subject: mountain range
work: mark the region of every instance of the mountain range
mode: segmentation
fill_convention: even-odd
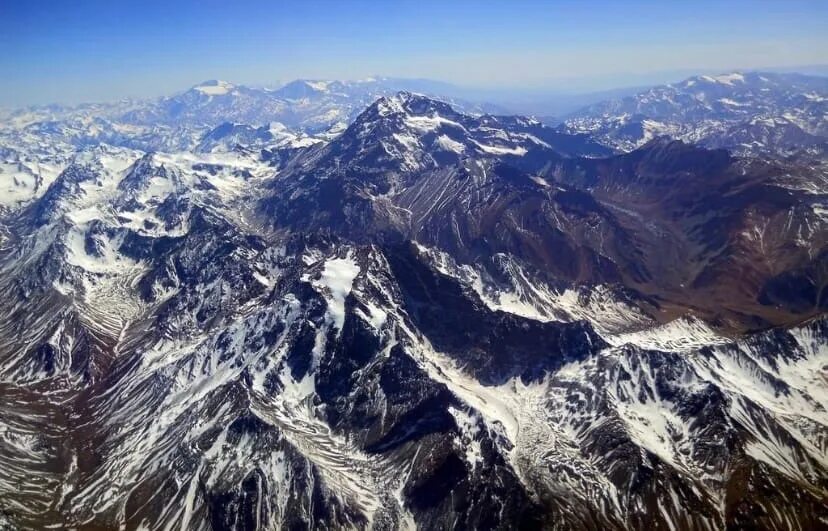
[[[608,145],[625,151],[640,146],[655,137],[664,135],[710,147],[722,147],[742,154],[787,152],[820,146],[823,150],[828,129],[828,101],[824,98],[828,85],[828,78],[802,75],[759,72],[733,73],[714,76],[704,75],[692,77],[676,84],[655,87],[626,98],[598,103],[575,113],[565,121],[571,131],[592,133]]]
[[[828,175],[824,150],[827,88],[820,78],[754,73],[699,77],[585,108],[558,124],[508,114],[480,103],[424,94],[386,78],[347,82],[298,81],[272,91],[213,81],[156,101],[15,111],[0,121],[0,313],[0,527],[128,529],[432,529],[821,529],[828,521]]]

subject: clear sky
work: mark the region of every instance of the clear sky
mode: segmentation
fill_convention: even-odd
[[[597,90],[635,82],[655,73],[740,69],[828,64],[828,0],[610,1],[457,1],[441,0],[309,1],[114,0],[90,1],[0,0],[0,106],[56,102],[105,101],[128,97],[156,96],[180,91],[204,79],[217,78],[247,84],[272,85],[298,78],[356,79],[372,75],[432,78],[475,87],[546,87],[556,90]]]

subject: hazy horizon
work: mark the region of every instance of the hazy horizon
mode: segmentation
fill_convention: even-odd
[[[126,2],[115,5],[94,1],[58,7],[6,1],[0,8],[7,30],[0,37],[0,44],[6,52],[0,60],[6,74],[0,82],[0,106],[13,108],[37,104],[111,101],[127,98],[150,98],[175,93],[206,79],[224,79],[238,84],[272,86],[298,79],[358,79],[375,75],[439,80],[463,87],[494,91],[544,91],[574,94],[675,81],[692,74],[740,70],[797,69],[828,64],[828,39],[822,26],[828,17],[828,4],[819,1],[702,3],[657,5],[650,2],[526,2],[480,6],[467,1],[444,5],[436,1],[403,2],[388,6],[367,2],[342,3],[314,2],[306,4],[251,2],[228,5],[216,2]]]

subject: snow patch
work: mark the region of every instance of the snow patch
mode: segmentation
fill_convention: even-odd
[[[435,114],[433,117],[425,116],[407,116],[405,120],[406,125],[421,132],[430,132],[435,130],[444,125],[461,129],[465,131],[465,129],[461,124]]]
[[[441,149],[459,154],[463,153],[466,147],[461,143],[454,140],[450,138],[446,135],[439,135],[435,141],[435,142]]]
[[[195,87],[193,89],[205,95],[214,96],[225,95],[235,88],[233,84],[223,81],[211,81]]]
[[[325,290],[328,306],[326,317],[337,329],[341,331],[345,317],[345,300],[352,290],[353,282],[360,272],[360,268],[349,253],[345,258],[328,259],[325,263],[320,278],[312,284],[317,288]]]
[[[482,465],[484,461],[481,444],[478,436],[480,432],[480,428],[477,414],[473,412],[460,409],[451,406],[447,409],[454,418],[460,431],[460,436],[457,442],[465,452],[466,459],[473,471],[479,464]]]
[[[691,316],[684,316],[662,325],[635,332],[606,336],[604,340],[613,345],[618,346],[629,343],[643,348],[668,351],[685,352],[707,345],[722,344],[728,342],[728,339],[718,334],[702,320]]]
[[[522,156],[527,153],[527,149],[521,146],[517,146],[513,148],[502,147],[480,144],[479,142],[473,141],[477,146],[480,150],[486,153],[496,155],[509,155]]]

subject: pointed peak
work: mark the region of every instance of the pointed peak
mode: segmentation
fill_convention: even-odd
[[[400,91],[390,96],[383,96],[376,100],[368,109],[373,111],[380,116],[385,116],[393,114],[402,113],[416,115],[428,115],[436,113],[454,115],[460,114],[446,102],[418,93],[407,91]]]

